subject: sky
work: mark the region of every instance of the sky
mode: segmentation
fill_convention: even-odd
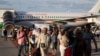
[[[0,8],[12,8],[18,11],[26,11],[41,12],[84,12],[88,11],[96,4],[97,0],[0,0]]]

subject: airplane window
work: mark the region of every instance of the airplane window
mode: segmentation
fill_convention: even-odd
[[[60,18],[58,15],[56,18]]]
[[[31,18],[32,20],[32,15]]]
[[[52,16],[49,17],[52,18]]]
[[[34,15],[34,20],[36,18]]]
[[[32,20],[34,18],[32,15]]]
[[[63,18],[63,16],[60,17]]]
[[[64,17],[63,15],[62,18]]]
[[[34,16],[31,17],[34,19]]]
[[[20,16],[20,19],[22,19],[22,16]]]
[[[21,16],[19,16],[19,19],[21,19]]]
[[[54,18],[53,17],[52,15],[50,19]]]
[[[65,16],[62,17],[65,18]]]
[[[54,17],[55,19],[55,16]]]
[[[27,17],[30,18],[30,16]]]
[[[59,16],[56,16],[56,18],[59,18]]]
[[[59,17],[62,18],[62,16]]]
[[[55,19],[55,16],[54,17]]]
[[[39,16],[34,16],[35,19],[39,18],[37,17]]]
[[[25,18],[25,16],[22,16],[22,18]]]
[[[60,18],[60,16],[57,17]]]
[[[24,20],[26,18],[25,14],[24,16]]]
[[[30,16],[30,19],[32,19],[32,16]]]
[[[51,17],[52,16],[49,16],[49,20]]]
[[[40,17],[43,18],[43,16]]]
[[[33,19],[33,16],[31,16],[31,19]]]
[[[32,20],[32,15],[31,18]]]
[[[16,18],[19,18],[19,16],[16,16]]]
[[[52,16],[49,17],[52,18]]]
[[[32,20],[34,18],[32,15]]]
[[[31,19],[31,16],[29,16],[29,19]]]
[[[38,16],[38,20],[40,17],[41,16]]]
[[[33,19],[33,16],[30,17]]]
[[[63,17],[66,18],[66,16]]]
[[[51,17],[54,18],[54,16]]]
[[[47,16],[44,17],[47,18]]]
[[[53,18],[53,16],[50,17]]]
[[[35,19],[39,18],[37,17],[39,16],[34,16]]]
[[[22,17],[23,16],[20,16],[20,20]]]
[[[24,16],[23,17],[24,19]]]
[[[65,19],[65,16],[64,17]]]
[[[46,17],[49,18],[49,17],[50,16]]]
[[[23,17],[24,16],[21,16],[21,20]]]
[[[58,17],[61,18],[61,16]]]
[[[67,19],[67,16],[66,17]]]
[[[57,18],[57,16],[54,17]]]
[[[54,18],[54,16],[50,17],[53,18]]]
[[[51,17],[52,16],[49,16],[49,20]]]
[[[21,18],[21,16],[18,17]]]
[[[18,16],[19,18],[21,17],[19,16]]]
[[[32,17],[35,19],[35,16]]]
[[[61,17],[64,18],[64,16]]]
[[[24,14],[24,19],[26,19],[27,18]]]
[[[60,17],[63,18],[63,16]]]
[[[27,19],[27,16],[25,16],[25,19]]]
[[[29,19],[31,19],[31,16],[29,16]]]
[[[59,19],[59,16],[58,17]]]
[[[23,18],[23,16],[20,17]]]
[[[53,16],[49,17],[52,18],[52,17]]]
[[[51,16],[48,17],[51,18]]]
[[[48,17],[51,18],[51,16]]]

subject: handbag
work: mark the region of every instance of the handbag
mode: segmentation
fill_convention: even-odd
[[[45,46],[46,48],[45,43],[42,43],[40,45],[43,49]]]
[[[41,53],[40,48],[35,49],[37,50],[31,55],[34,56],[41,56]]]

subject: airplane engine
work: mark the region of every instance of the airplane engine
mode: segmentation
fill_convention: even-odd
[[[14,20],[13,13],[9,11],[6,11],[5,13],[4,11],[3,18],[4,23],[3,30],[5,29],[6,31],[7,29],[8,35],[12,32],[10,31],[15,28],[14,24]]]

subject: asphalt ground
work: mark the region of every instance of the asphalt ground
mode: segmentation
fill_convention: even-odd
[[[17,46],[17,42],[12,40],[12,38],[8,38],[8,40],[5,40],[5,38],[1,36],[1,31],[0,33],[0,56],[17,56],[18,51]],[[95,52],[95,49],[94,44],[95,43],[91,42],[92,46],[92,56],[100,56],[100,38],[98,39],[97,37],[96,39],[98,47],[98,52]],[[50,53],[48,53],[47,56],[52,56],[52,54]],[[59,52],[57,50],[57,56],[59,56]],[[36,49],[33,49],[33,53],[35,50]]]
[[[13,45],[11,41],[9,39],[7,40],[3,39],[5,38],[0,37],[0,56],[17,56],[18,50],[15,46],[16,45]]]

